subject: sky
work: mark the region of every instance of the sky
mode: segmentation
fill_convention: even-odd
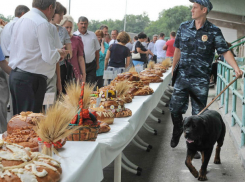
[[[164,9],[168,9],[175,6],[179,5],[183,5],[188,6],[193,4],[187,0],[71,0],[71,15],[77,23],[77,21],[80,16],[86,16],[90,20],[97,20],[101,21],[107,19],[113,19],[113,20],[117,19],[122,20],[125,14],[126,1],[127,1],[127,14],[132,14],[137,15],[141,14],[146,11],[151,21],[157,20],[160,12]],[[0,14],[2,14],[5,16],[12,15],[13,17],[16,6],[21,5],[25,5],[31,8],[32,6],[32,0],[1,0],[0,10]],[[57,0],[67,8],[69,7],[69,0]]]

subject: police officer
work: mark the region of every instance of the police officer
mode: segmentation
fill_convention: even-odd
[[[173,128],[173,133],[170,145],[173,148],[177,146],[181,135],[183,131],[182,116],[186,111],[188,107],[190,93],[194,94],[196,99],[191,98],[192,111],[192,115],[196,115],[206,106],[208,94],[210,77],[211,66],[215,53],[215,48],[219,54],[222,54],[227,62],[233,67],[237,76],[241,76],[242,72],[237,65],[231,52],[228,48],[225,40],[220,29],[208,21],[206,17],[213,7],[209,0],[190,0],[193,4],[192,11],[192,21],[185,22],[181,24],[176,36],[175,45],[176,49],[174,54],[172,72],[179,60],[176,80],[174,86],[174,92],[171,99],[170,106],[171,115],[174,127]],[[202,103],[203,107],[195,101],[197,99]]]

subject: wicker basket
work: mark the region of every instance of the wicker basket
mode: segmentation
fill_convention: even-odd
[[[100,126],[95,127],[91,127],[85,126],[75,131],[74,133],[67,137],[67,140],[70,141],[95,141],[97,137],[99,130]],[[75,125],[74,127],[76,127]]]

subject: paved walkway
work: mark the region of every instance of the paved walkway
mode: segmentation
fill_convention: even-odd
[[[123,169],[122,170],[122,182],[194,182],[199,181],[191,175],[184,163],[186,155],[186,146],[184,137],[182,136],[179,144],[174,150],[170,146],[170,142],[172,130],[172,124],[170,114],[167,108],[164,108],[166,114],[162,115],[154,110],[153,114],[162,119],[162,123],[159,124],[148,118],[147,123],[153,128],[158,130],[158,135],[154,136],[142,128],[138,135],[145,141],[154,146],[153,148],[149,153],[138,148],[134,145],[130,144],[125,148],[124,153],[128,158],[129,160],[143,168],[142,176],[137,176]],[[208,172],[207,176],[209,182],[245,182],[245,171],[241,164],[236,150],[228,133],[227,132],[221,152],[221,165],[217,165],[213,163],[214,155],[214,151],[208,166]],[[113,163],[104,169],[104,180],[101,182],[113,182]],[[201,160],[194,160],[193,163],[195,167],[199,170],[201,165]],[[219,107],[216,101],[209,109],[218,110]],[[212,90],[208,102],[213,98],[214,89]],[[190,108],[186,115],[189,116],[191,112]]]

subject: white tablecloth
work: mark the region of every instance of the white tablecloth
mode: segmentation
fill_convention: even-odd
[[[133,102],[125,105],[127,109],[128,108],[132,110],[132,116],[127,118],[115,118],[114,122],[111,126],[111,131],[103,134],[99,134],[96,141],[99,143],[101,153],[102,165],[103,169],[110,164],[123,150],[132,140],[138,132],[151,112],[157,105],[165,90],[170,82],[171,78],[171,68],[166,73],[164,73],[163,80],[165,80],[161,83],[151,83],[150,86],[154,91],[153,95],[143,96],[138,96],[134,97]]]
[[[151,83],[150,86],[154,91],[154,94],[147,96],[137,96],[134,98],[132,103],[126,104],[126,108],[132,109],[132,116],[127,118],[115,118],[113,125],[110,125],[111,131],[107,133],[99,134],[96,142],[66,142],[64,149],[61,149],[60,154],[62,158],[55,156],[55,158],[61,162],[62,170],[62,182],[66,182],[70,181],[75,182],[100,182],[103,178],[103,169],[111,163],[123,150],[130,142],[138,132],[151,112],[157,105],[171,79],[171,70],[169,69],[164,75],[162,83]],[[2,137],[0,134],[0,138]]]
[[[62,178],[61,182],[97,182],[102,181],[103,177],[103,172],[101,162],[100,148],[97,142],[84,142],[75,141],[71,142],[66,142],[66,143],[63,148],[59,150],[59,153],[61,157],[57,156],[54,156],[54,158],[61,162],[62,172]]]
[[[62,175],[61,182],[98,182],[102,181],[103,177],[103,169],[101,163],[101,158],[100,149],[98,143],[99,142],[83,142],[75,141],[71,142],[67,141],[63,148],[59,150],[60,157],[56,155],[53,156],[55,159],[61,162],[62,171]],[[2,139],[2,134],[0,134],[0,139]]]

